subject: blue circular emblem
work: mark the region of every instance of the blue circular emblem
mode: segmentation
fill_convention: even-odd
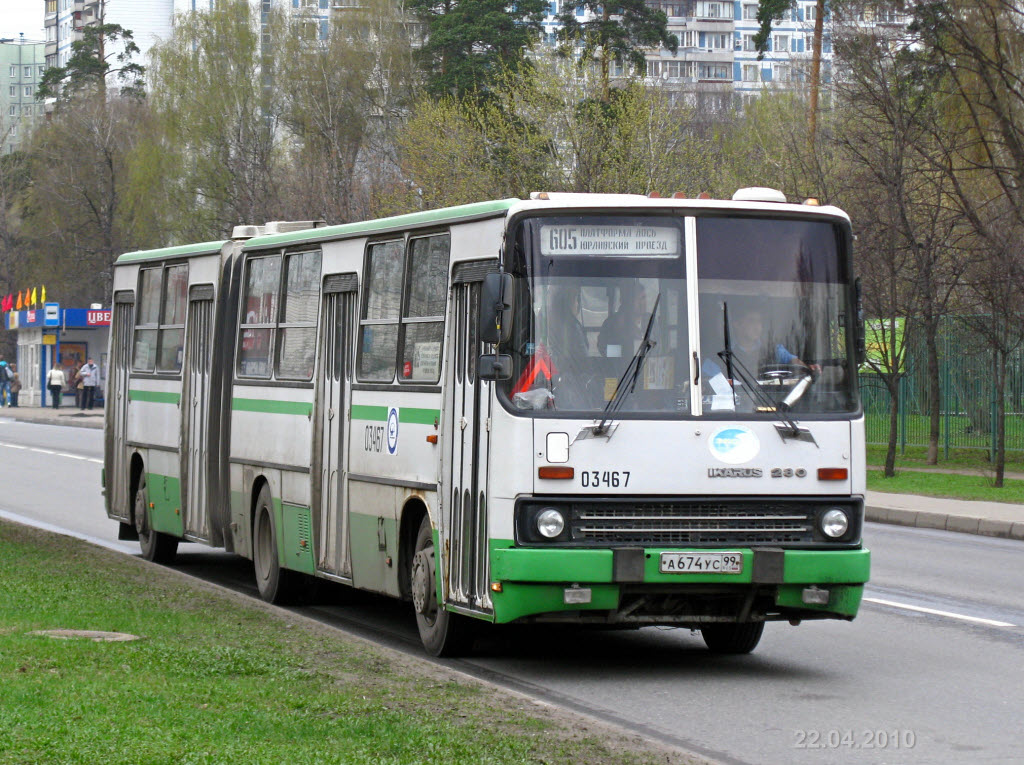
[[[727,426],[714,431],[711,435],[708,443],[711,454],[721,461],[730,464],[738,464],[746,462],[756,457],[760,449],[759,439],[749,428],[738,426]]]
[[[399,417],[397,408],[390,408],[387,423],[387,446],[390,454],[395,454],[397,449],[398,443]]]

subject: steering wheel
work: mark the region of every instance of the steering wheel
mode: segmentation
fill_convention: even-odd
[[[808,369],[802,365],[782,364],[774,364],[759,366],[758,375],[758,382],[763,385],[783,385],[790,384],[803,377],[808,373]]]

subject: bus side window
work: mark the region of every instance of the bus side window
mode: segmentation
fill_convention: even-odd
[[[246,263],[244,303],[241,310],[237,370],[240,377],[270,378],[271,374],[270,361],[274,327],[276,322],[280,277],[281,255],[250,258]]]
[[[287,255],[285,270],[285,288],[283,296],[282,315],[277,334],[277,377],[283,379],[308,380],[312,378],[316,355],[316,321],[319,308],[321,256],[319,251]]]
[[[433,383],[439,381],[441,352],[444,329],[444,316],[446,307],[450,237],[446,234],[411,239],[402,326],[402,362],[399,370],[400,380]]]
[[[360,324],[360,336],[358,362],[358,379],[363,381],[392,382],[395,376],[404,256],[404,241],[398,240],[373,244],[368,247],[365,283],[365,297]]]

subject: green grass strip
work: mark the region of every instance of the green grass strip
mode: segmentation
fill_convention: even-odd
[[[470,681],[450,676],[433,664],[353,640],[314,621],[209,587],[173,571],[79,541],[0,521],[0,763],[80,763],[128,764],[140,763],[544,763],[581,762],[605,765],[636,763],[683,763],[685,757],[644,748],[639,740],[628,739]],[[97,642],[87,639],[57,639],[32,633],[60,629],[130,633],[141,638],[131,642]],[[536,660],[550,659],[539,649]]]
[[[1024,480],[1006,480],[1003,488],[992,487],[992,477],[985,475],[960,475],[915,471],[897,471],[895,478],[884,478],[882,470],[868,470],[867,475],[867,486],[869,490],[884,492],[910,494],[967,500],[976,500],[1015,503],[1024,503]]]

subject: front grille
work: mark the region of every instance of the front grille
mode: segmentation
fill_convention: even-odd
[[[767,502],[700,502],[632,503],[596,503],[574,502],[570,516],[571,540],[576,543],[607,546],[758,545],[800,544],[814,542],[813,524],[815,505],[805,503]]]

